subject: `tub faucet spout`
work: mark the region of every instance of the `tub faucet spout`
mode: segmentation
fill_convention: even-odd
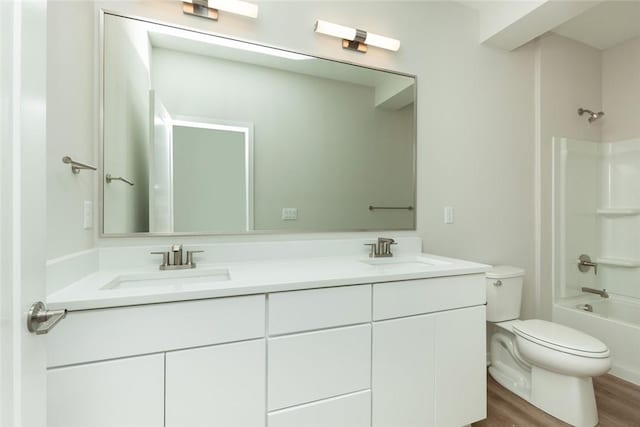
[[[609,298],[609,294],[607,293],[606,289],[601,290],[587,287],[582,287],[581,289],[583,293],[584,292],[596,294],[602,297],[603,298]]]

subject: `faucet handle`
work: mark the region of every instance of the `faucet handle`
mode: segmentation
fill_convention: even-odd
[[[196,253],[202,253],[206,251],[202,250],[193,250],[191,251],[187,251],[187,254],[186,265],[191,265],[193,269],[194,266],[195,268],[195,264],[193,261],[193,254]]]
[[[156,252],[150,252],[150,254],[156,254],[161,255],[163,256],[163,260],[161,266],[160,264],[161,269],[162,267],[166,267],[169,263],[169,252],[167,251],[158,251]]]
[[[376,251],[377,243],[365,243],[364,246],[370,246],[370,250],[369,257],[372,258],[376,256]]]
[[[172,245],[171,246],[171,251],[174,252],[181,251],[183,248],[182,244],[174,244]]]

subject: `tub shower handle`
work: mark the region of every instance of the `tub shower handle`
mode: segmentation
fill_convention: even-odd
[[[583,254],[577,259],[578,263],[577,263],[579,271],[582,272],[587,272],[592,266],[594,269],[594,274],[597,275],[597,271],[598,265],[596,262],[592,262],[590,256],[585,254]]]

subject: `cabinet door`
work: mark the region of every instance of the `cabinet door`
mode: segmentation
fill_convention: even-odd
[[[373,323],[372,392],[372,427],[425,427],[434,426],[434,343],[435,323],[433,314]]]
[[[49,427],[162,427],[164,423],[164,354],[153,355],[51,369],[47,373],[47,415]]]
[[[266,360],[265,339],[170,352],[166,354],[166,427],[222,426],[227,427],[259,427],[265,425]]]
[[[436,419],[435,424],[440,427],[459,426],[468,424],[486,418],[486,339],[485,306],[479,306],[468,308],[443,312],[436,314],[435,365],[436,378],[435,385]]]

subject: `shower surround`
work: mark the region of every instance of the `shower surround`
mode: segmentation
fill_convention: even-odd
[[[613,364],[612,373],[640,385],[640,313],[640,139],[604,143],[554,138],[554,208],[553,285],[554,297],[553,320],[584,331],[600,339],[608,345],[612,353]],[[582,273],[578,268],[578,256],[588,254],[597,265],[597,273],[593,267]],[[610,297],[606,298],[581,292],[582,287],[606,289]]]

